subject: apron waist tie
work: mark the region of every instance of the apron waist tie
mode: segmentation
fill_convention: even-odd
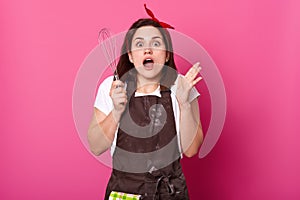
[[[160,177],[157,181],[155,189],[155,193],[153,199],[154,200],[159,200],[159,197],[158,190],[159,186],[162,181],[164,182],[170,195],[173,195],[175,192],[174,185],[170,183],[170,179],[171,175],[167,176],[164,176],[164,175]],[[157,196],[158,198],[156,198]]]

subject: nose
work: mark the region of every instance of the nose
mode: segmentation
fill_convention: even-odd
[[[152,49],[148,47],[146,49],[145,47],[144,54],[152,54]]]

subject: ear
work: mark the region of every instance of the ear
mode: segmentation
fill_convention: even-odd
[[[129,61],[132,63],[133,63],[132,54],[131,52],[128,52]]]
[[[168,52],[167,51],[166,58],[166,62],[168,62],[170,57],[170,53]]]

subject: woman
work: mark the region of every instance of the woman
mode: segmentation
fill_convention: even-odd
[[[91,151],[98,156],[110,147],[113,158],[113,170],[106,191],[105,199],[118,193],[135,194],[141,199],[189,199],[185,179],[181,169],[180,160],[183,154],[190,158],[196,154],[202,142],[203,136],[199,115],[197,98],[199,94],[194,87],[202,78],[197,76],[201,68],[198,63],[192,66],[185,76],[177,75],[174,59],[171,39],[168,32],[158,20],[150,19],[140,19],[132,25],[126,35],[122,48],[122,54],[118,63],[117,70],[120,80],[115,80],[112,76],[105,79],[99,88],[95,104],[95,114],[91,122],[88,134],[88,138]]]

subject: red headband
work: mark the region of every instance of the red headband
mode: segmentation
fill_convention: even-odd
[[[160,21],[156,18],[155,17],[152,11],[146,7],[146,4],[144,4],[145,9],[147,13],[152,19],[154,21],[158,22],[163,28],[167,28],[174,29],[174,27],[166,23]]]

